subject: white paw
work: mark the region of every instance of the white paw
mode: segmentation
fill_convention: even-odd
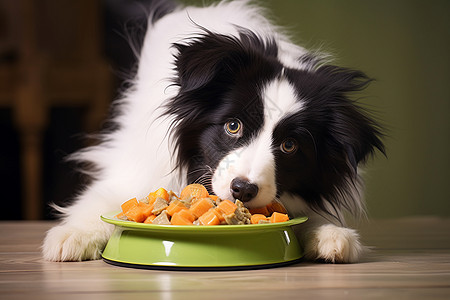
[[[78,261],[99,259],[111,233],[111,227],[100,225],[86,230],[82,228],[73,226],[68,224],[63,224],[50,229],[47,233],[42,248],[43,256],[45,260],[54,261]]]
[[[358,261],[364,249],[364,248],[359,241],[359,235],[355,230],[336,226],[331,224],[327,224],[319,227],[314,230],[309,237],[305,246],[305,255],[308,259],[317,260],[322,260],[333,263],[353,263]]]

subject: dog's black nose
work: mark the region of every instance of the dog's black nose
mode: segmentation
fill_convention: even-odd
[[[231,191],[232,195],[235,199],[239,199],[240,201],[245,202],[249,201],[255,197],[257,197],[256,196],[258,192],[258,186],[249,182],[248,180],[245,180],[241,178],[237,177],[237,178],[233,179],[230,186]]]

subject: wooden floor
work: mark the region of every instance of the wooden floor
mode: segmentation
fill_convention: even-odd
[[[57,299],[61,300],[78,299],[162,299],[166,300],[179,299],[275,299],[385,299],[450,299],[450,220],[425,217],[387,221],[373,221],[369,224],[361,225],[361,234],[366,244],[374,247],[372,252],[360,263],[339,265],[302,263],[290,266],[263,270],[214,272],[204,272],[156,271],[132,269],[112,266],[102,261],[94,261],[75,263],[58,263],[46,262],[41,259],[39,247],[45,232],[54,223],[46,222],[0,222],[0,299]]]

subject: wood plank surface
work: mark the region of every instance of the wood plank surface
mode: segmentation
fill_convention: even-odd
[[[60,263],[48,262],[41,259],[40,246],[45,233],[54,223],[50,222],[0,222],[0,299],[145,299],[264,299],[395,299],[450,299],[450,220],[430,217],[415,218],[395,220],[373,221],[360,225],[361,235],[366,245],[372,246],[372,250],[359,264],[318,264],[303,262],[291,266],[268,269],[240,271],[202,272],[168,271],[143,270],[111,266],[102,261]]]

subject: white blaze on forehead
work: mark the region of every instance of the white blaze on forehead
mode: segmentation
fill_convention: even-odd
[[[285,117],[302,110],[303,106],[303,102],[298,101],[296,92],[293,86],[285,79],[278,79],[269,83],[265,88],[262,94],[265,109],[264,116],[264,130],[273,130],[278,122]]]
[[[261,131],[252,141],[248,146],[241,149],[241,156],[247,154],[249,163],[248,166],[247,178],[252,182],[257,183],[262,174],[270,174],[275,176],[275,167],[274,156],[272,150],[273,130],[280,120],[302,109],[302,102],[298,102],[295,90],[286,79],[278,79],[269,83],[263,91],[262,96],[264,104],[264,123]],[[270,168],[272,172],[266,172]]]
[[[302,103],[297,101],[295,90],[285,79],[278,79],[268,84],[264,89],[261,95],[264,103],[264,123],[262,128],[258,135],[247,145],[231,152],[221,160],[217,168],[213,177],[213,190],[220,196],[226,198],[231,198],[230,185],[231,181],[237,177],[245,178],[260,188],[256,198],[248,202],[247,206],[252,207],[259,207],[264,206],[271,202],[276,196],[276,171],[275,160],[272,148],[273,139],[272,136],[273,130],[280,120],[302,109]]]

